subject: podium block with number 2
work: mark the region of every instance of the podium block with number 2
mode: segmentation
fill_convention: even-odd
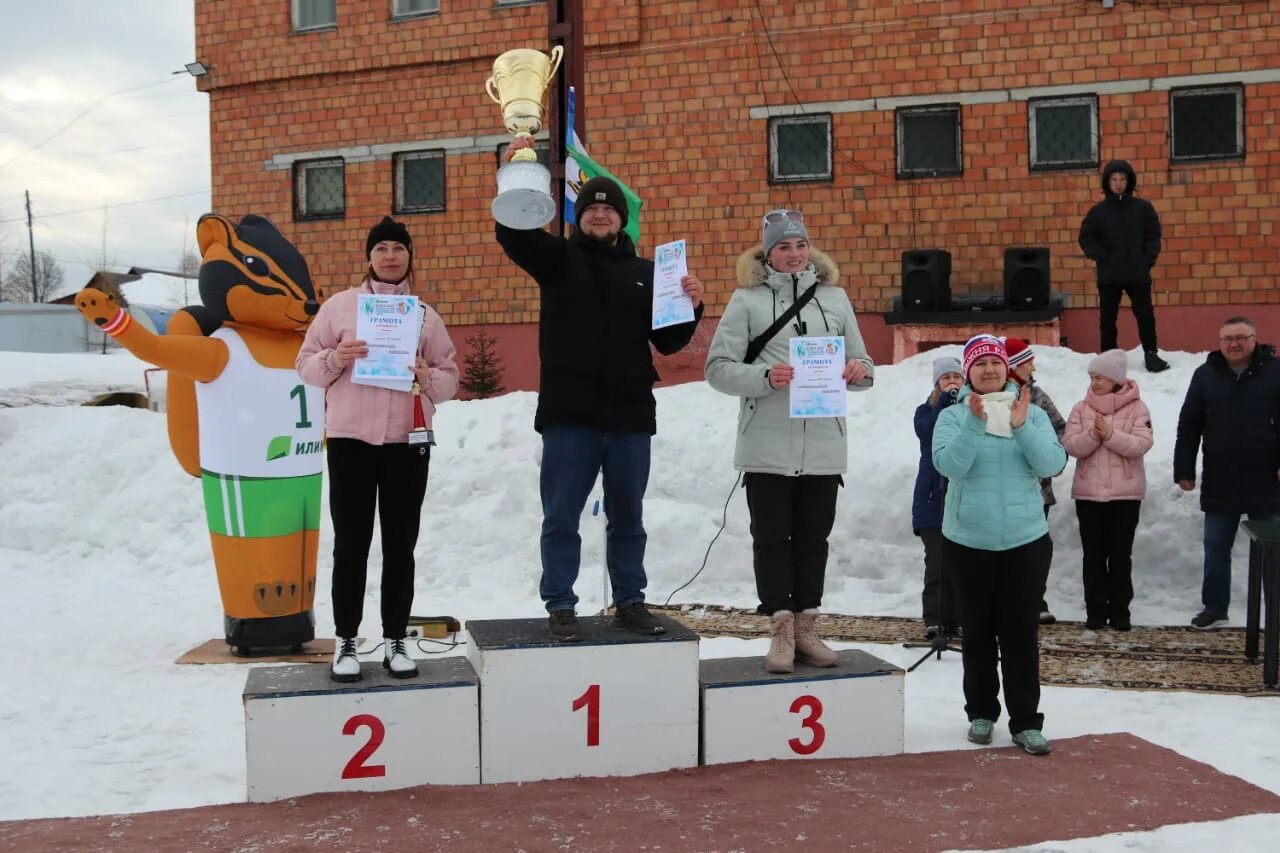
[[[698,764],[698,636],[672,620],[664,619],[669,633],[652,638],[626,632],[608,616],[582,618],[583,639],[573,644],[550,641],[545,619],[472,621],[466,625],[471,638],[467,652],[481,680],[481,778],[486,783],[583,776],[626,776]]]
[[[904,671],[860,650],[839,651],[837,668],[816,668],[798,665],[792,674],[771,674],[764,671],[762,658],[752,657],[706,660],[701,665],[703,747],[702,764],[713,764],[765,759],[838,758],[896,754],[904,751]]]
[[[248,800],[262,802],[319,792],[389,790],[428,784],[479,784],[478,680],[465,657],[418,661],[420,675],[414,679],[392,680],[378,662],[362,664],[363,680],[341,685],[328,679],[328,666],[311,665],[252,669],[243,693],[246,723]]]

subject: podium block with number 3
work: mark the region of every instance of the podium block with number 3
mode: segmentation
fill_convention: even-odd
[[[663,618],[669,633],[652,638],[626,632],[608,616],[582,618],[583,639],[573,644],[550,641],[545,619],[472,621],[467,624],[470,640],[468,654],[481,680],[481,776],[485,783],[570,777],[633,775],[698,764],[698,636],[674,621]]]
[[[319,792],[388,790],[428,784],[479,784],[478,680],[468,661],[460,656],[419,662],[420,676],[399,681],[386,675],[379,662],[362,664],[362,681],[340,685],[328,679],[328,667],[313,664],[252,669],[243,692],[246,726],[248,800],[262,802]]]
[[[835,668],[817,668],[798,665],[794,674],[767,674],[760,657],[708,660],[701,663],[703,764],[787,758],[836,758],[896,754],[904,751],[904,671],[862,651],[849,650],[838,652],[839,662]]]

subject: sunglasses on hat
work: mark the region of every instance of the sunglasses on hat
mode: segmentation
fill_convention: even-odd
[[[775,209],[765,214],[762,218],[762,227],[768,227],[768,225],[782,222],[785,220],[791,220],[803,223],[804,218],[802,213],[798,211],[786,209]]]

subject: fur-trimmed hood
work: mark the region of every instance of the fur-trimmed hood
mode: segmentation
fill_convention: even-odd
[[[739,287],[753,287],[766,284],[771,271],[766,264],[762,246],[756,246],[743,252],[739,257],[736,264],[736,279]],[[839,268],[827,254],[810,247],[810,263],[816,272],[818,283],[835,286],[839,284]]]

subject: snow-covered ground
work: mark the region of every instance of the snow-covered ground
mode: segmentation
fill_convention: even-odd
[[[169,453],[163,416],[143,410],[65,406],[69,389],[141,387],[143,363],[127,356],[0,354],[0,399],[44,403],[0,410],[0,588],[8,592],[5,623],[13,649],[0,658],[0,726],[6,746],[0,768],[0,819],[147,810],[245,799],[243,712],[240,701],[246,666],[174,666],[183,651],[221,633],[221,616],[199,491]],[[538,616],[539,440],[531,428],[535,395],[517,392],[494,400],[447,403],[440,411],[418,556],[415,612],[449,612],[464,619]],[[825,608],[844,613],[917,616],[922,549],[910,529],[910,500],[918,456],[911,415],[928,392],[930,353],[877,371],[876,388],[850,397],[850,464],[832,539]],[[732,458],[736,401],[695,383],[658,391],[659,423],[646,509],[650,601],[661,602],[697,570],[735,479]],[[1280,794],[1280,730],[1275,699],[1046,687],[1043,702],[1049,738],[1127,730]],[[1155,421],[1155,446],[1147,458],[1149,488],[1135,547],[1136,624],[1183,624],[1199,609],[1201,516],[1196,495],[1181,493],[1170,479],[1176,415],[1191,372],[1204,355],[1169,353],[1173,370],[1154,376],[1142,371],[1136,351],[1128,359]],[[959,660],[952,655],[907,677],[907,748],[912,751],[965,748]],[[729,504],[728,523],[701,576],[672,601],[755,605],[745,502],[739,489]],[[1280,814],[1052,845],[1052,849],[1191,850],[1226,838],[1234,849],[1272,849]],[[1060,504],[1050,516],[1056,551],[1047,598],[1060,618],[1083,619],[1079,541],[1070,502],[1071,465],[1055,484]],[[1065,415],[1085,391],[1087,356],[1056,348],[1037,348],[1038,378]],[[601,608],[602,521],[586,516],[580,613]],[[762,641],[704,640],[703,656],[762,654]],[[318,589],[327,590],[332,532],[324,519]],[[889,646],[863,647],[900,666],[915,659],[915,652]],[[328,596],[320,594],[316,610],[321,633],[332,630]],[[1235,572],[1236,617],[1242,616],[1245,571]],[[371,584],[365,626],[376,630],[376,584]],[[1244,536],[1237,542],[1237,566],[1244,569]],[[380,560],[376,536],[370,562]]]

